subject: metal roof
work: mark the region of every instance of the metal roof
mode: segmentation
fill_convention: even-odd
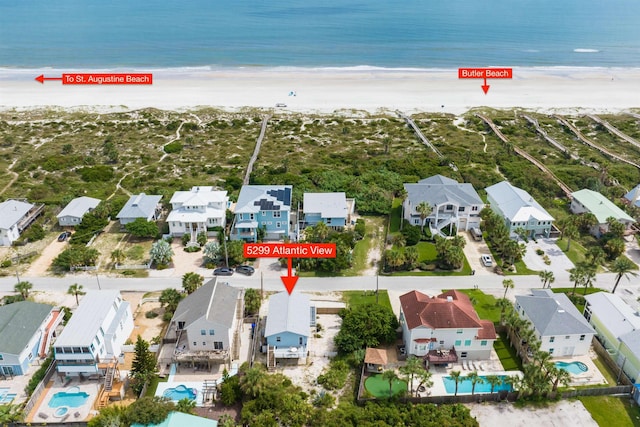
[[[137,195],[132,195],[124,206],[120,211],[117,216],[118,219],[125,218],[148,218],[154,214],[156,208],[162,197],[161,195],[146,195],[144,192]]]
[[[348,215],[348,208],[346,200],[346,194],[343,192],[335,192],[331,193],[304,193],[303,200],[303,212],[306,214],[315,213],[319,213],[322,218],[346,218]]]
[[[21,353],[49,315],[53,309],[52,305],[36,303],[29,301],[22,301],[0,306],[0,353],[17,355]]]
[[[512,222],[525,222],[532,218],[539,221],[553,221],[554,219],[529,193],[519,188],[512,186],[508,181],[502,181],[485,189],[488,195],[499,205],[498,207],[508,220]]]
[[[532,295],[516,296],[516,301],[524,311],[532,323],[537,332],[542,336],[570,335],[581,334],[593,334],[595,331],[588,322],[576,308],[566,295],[562,293],[553,293],[553,291],[548,289],[533,289]]]
[[[285,291],[272,295],[269,299],[269,307],[265,330],[265,338],[279,333],[288,332],[308,337],[310,335],[311,313],[309,296],[298,292],[292,292],[290,295]]]
[[[242,185],[234,213],[255,213],[264,210],[279,210],[290,211],[292,192],[292,185]]]
[[[585,298],[588,303],[589,309],[593,315],[597,316],[598,320],[611,334],[617,338],[634,330],[640,329],[640,318],[639,313],[626,303],[617,295],[606,292],[597,292],[597,293],[586,295]]]
[[[607,222],[607,218],[612,217],[618,220],[623,220],[635,222],[635,220],[603,195],[595,191],[584,189],[575,192],[571,194],[574,200],[576,200],[586,208],[590,212],[595,215],[600,224],[604,224]]]
[[[84,214],[96,208],[101,201],[101,200],[89,197],[83,196],[74,199],[70,202],[67,205],[57,216],[57,218],[61,218],[67,216],[82,218]]]
[[[445,177],[441,175],[435,175],[422,180],[414,184],[409,183],[403,185],[407,193],[407,198],[411,204],[415,206],[424,201],[428,203],[432,207],[450,203],[463,206],[478,205],[483,205],[484,203],[470,183],[460,183],[450,178]]]
[[[0,204],[0,229],[9,229],[21,220],[35,205],[28,203],[21,201],[12,199],[8,199]]]

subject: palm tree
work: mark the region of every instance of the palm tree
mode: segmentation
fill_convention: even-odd
[[[571,240],[577,238],[579,234],[578,228],[572,223],[570,223],[565,227],[563,235],[567,238],[567,247],[566,251],[568,252],[570,249]]]
[[[606,254],[601,246],[594,246],[589,248],[585,256],[590,263],[594,265],[601,265],[605,263],[606,258]]]
[[[584,295],[586,295],[588,287],[593,287],[593,284],[596,280],[596,270],[597,266],[593,265],[586,265],[585,263],[585,274],[583,283],[584,289]]]
[[[11,423],[17,423],[22,421],[24,416],[20,408],[20,405],[4,404],[0,406],[0,424],[5,425]]]
[[[119,249],[115,249],[115,250],[111,252],[111,259],[114,264],[122,264],[122,263],[126,258],[126,254],[123,250]]]
[[[30,291],[33,287],[33,284],[27,281],[19,281],[14,287],[14,291],[20,294],[24,300],[28,299]]]
[[[312,238],[316,243],[320,243],[325,242],[329,235],[330,231],[329,227],[323,222],[319,222],[314,226],[312,228]]]
[[[503,383],[502,378],[496,375],[487,375],[484,380],[491,386],[490,393],[491,394],[495,393],[494,392],[495,388]]]
[[[389,385],[389,397],[391,398],[393,394],[393,383],[399,379],[399,378],[395,371],[393,370],[387,370],[382,373],[382,378],[387,381],[388,381]]]
[[[503,298],[506,299],[507,290],[512,289],[515,287],[514,281],[511,279],[504,279],[502,282],[502,284],[505,290],[504,293]]]
[[[618,257],[613,263],[611,267],[611,271],[617,274],[615,283],[612,292],[614,294],[616,290],[620,281],[623,276],[630,280],[629,275],[636,277],[638,274],[632,270],[637,270],[637,265],[625,257]]]
[[[168,288],[163,290],[159,298],[159,302],[161,303],[161,307],[166,307],[165,311],[173,313],[176,309],[183,296],[180,292],[173,288]]]
[[[410,391],[413,395],[413,384],[414,376],[420,372],[425,370],[422,365],[422,361],[415,356],[411,354],[407,359],[405,365],[399,368],[400,373],[404,375],[410,385]]]
[[[553,379],[553,384],[552,391],[556,391],[560,383],[564,386],[568,386],[571,380],[571,374],[565,370],[556,368],[554,364]]]
[[[504,317],[505,311],[509,306],[510,308],[511,304],[507,299],[503,298],[498,300],[496,304],[501,310],[500,319],[500,323],[504,325]]]
[[[240,379],[240,388],[243,393],[250,398],[255,398],[264,391],[267,385],[268,376],[264,368],[260,365],[256,365],[256,366],[249,368],[246,372]]]
[[[543,286],[543,290],[547,285],[548,283],[550,289],[551,285],[551,282],[552,284],[555,280],[554,272],[545,270],[539,273],[540,281],[541,279]]]
[[[421,234],[423,234],[423,231],[425,223],[427,217],[432,213],[433,209],[429,204],[428,202],[424,201],[419,203],[416,207],[416,211],[419,213],[421,222]]]
[[[458,388],[458,386],[459,382],[465,377],[461,377],[461,372],[459,371],[451,371],[450,374],[451,379],[455,381],[455,391],[454,396],[457,396]]]
[[[484,381],[482,377],[480,377],[476,371],[474,371],[469,373],[466,377],[471,381],[472,389],[472,395],[474,395],[476,385],[484,383]]]
[[[188,414],[195,415],[195,411],[196,401],[188,398],[183,398],[178,401],[175,407],[176,411]]]
[[[398,191],[397,197],[402,200],[401,207],[400,228],[401,231],[403,228],[404,219],[405,215],[405,208],[404,203],[407,197],[408,197],[408,193],[404,187]]]
[[[419,393],[418,392],[423,385],[425,388],[429,388],[433,386],[433,382],[431,379],[432,375],[430,371],[425,370],[427,369],[422,369],[416,374],[416,378],[418,379],[418,386],[416,389],[416,393]]]
[[[68,288],[67,294],[72,295],[74,295],[76,300],[76,305],[80,304],[79,303],[79,299],[78,296],[81,295],[85,295],[86,293],[83,289],[83,285],[79,285],[75,283]]]
[[[570,276],[570,281],[574,282],[574,286],[573,288],[572,295],[575,295],[575,291],[577,287],[578,284],[582,284],[584,280],[585,276],[585,271],[584,267],[580,262],[577,266],[569,270]]]
[[[167,265],[171,260],[174,254],[173,250],[167,241],[163,239],[153,243],[153,244],[150,250],[150,255],[151,261],[156,263],[158,265]]]
[[[204,277],[196,273],[192,272],[188,272],[183,275],[182,280],[182,286],[184,290],[187,294],[191,294],[197,290],[202,285],[204,281]]]

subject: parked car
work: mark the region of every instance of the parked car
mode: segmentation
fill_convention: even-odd
[[[491,267],[493,265],[492,260],[490,255],[482,255],[481,257],[481,261],[483,265],[487,267]]]
[[[255,271],[255,270],[252,266],[246,265],[239,265],[241,266],[237,266],[235,270],[238,274],[239,273],[247,275],[253,275]]]
[[[216,268],[213,273],[214,276],[229,276],[233,275],[234,271],[233,269],[226,267],[219,267],[221,268]]]
[[[61,242],[63,242],[67,240],[71,235],[71,232],[67,231],[63,231],[58,237],[58,241]]]

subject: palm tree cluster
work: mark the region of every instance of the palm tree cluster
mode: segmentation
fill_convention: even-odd
[[[579,285],[584,287],[584,293],[586,296],[587,288],[592,287],[596,280],[596,275],[597,265],[592,264],[585,262],[580,262],[573,268],[569,270],[570,275],[570,279],[574,284],[572,295],[575,295],[576,288]]]
[[[435,238],[435,246],[440,268],[445,269],[458,269],[462,267],[465,259],[463,249],[466,243],[465,239],[461,235],[457,235],[451,238],[447,238],[437,235]]]
[[[484,228],[487,232],[487,243],[493,248],[494,252],[499,255],[504,263],[511,265],[521,260],[526,252],[526,245],[510,238],[510,233],[503,218],[494,212],[489,208],[484,208],[481,213],[481,217],[484,222]],[[525,230],[518,230],[519,233],[525,234]]]

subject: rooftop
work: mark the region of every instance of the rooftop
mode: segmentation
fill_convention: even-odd
[[[421,180],[414,184],[404,184],[404,187],[407,192],[407,199],[416,204],[422,201],[426,201],[432,206],[436,206],[446,204],[454,204],[467,206],[472,205],[480,205],[484,204],[478,194],[470,183],[460,183],[450,178],[440,175],[437,175]]]
[[[82,218],[84,214],[96,208],[101,201],[101,200],[89,197],[83,196],[74,199],[70,202],[67,205],[57,216],[57,218],[68,216]]]
[[[236,205],[235,213],[256,213],[263,210],[275,210],[290,211],[292,192],[292,185],[243,185],[240,191]]]
[[[236,303],[242,290],[233,287],[225,282],[219,282],[217,277],[205,283],[199,288],[180,302],[174,314],[172,321],[185,321],[185,329],[192,323],[204,317],[209,321],[215,322],[231,328],[236,314]]]
[[[30,301],[22,301],[0,306],[0,353],[11,354],[17,355],[23,351],[33,336],[51,312],[53,306],[46,304],[35,303]]]
[[[162,197],[161,195],[146,195],[144,192],[137,195],[132,195],[118,214],[116,218],[147,218],[153,214]]]
[[[346,218],[348,215],[348,208],[346,200],[346,194],[343,192],[336,192],[332,193],[304,193],[303,200],[303,210],[305,214],[314,213],[319,213],[322,218]]]
[[[597,316],[599,321],[616,338],[635,330],[640,330],[640,318],[639,313],[626,303],[617,295],[606,292],[598,292],[584,296],[592,315]]]
[[[569,335],[582,334],[593,334],[595,331],[564,293],[554,293],[549,289],[533,289],[531,295],[524,295],[516,296],[516,303],[523,309],[535,328],[541,336]]]
[[[572,193],[572,197],[579,202],[595,216],[600,224],[606,223],[608,218],[612,217],[619,220],[623,220],[635,222],[635,220],[603,195],[597,192],[588,189],[584,189]]]
[[[503,181],[486,188],[487,194],[499,205],[499,209],[502,211],[506,218],[513,222],[526,222],[530,219],[534,219],[538,221],[553,221],[554,219],[529,193],[519,188],[512,186],[508,181]]]
[[[269,300],[269,308],[264,335],[267,337],[284,332],[289,332],[308,337],[310,334],[311,315],[310,306],[310,299],[308,295],[293,291],[290,295],[285,291],[272,295]]]
[[[21,201],[12,199],[8,199],[0,204],[0,229],[9,229],[20,221],[35,205],[28,203]]]

